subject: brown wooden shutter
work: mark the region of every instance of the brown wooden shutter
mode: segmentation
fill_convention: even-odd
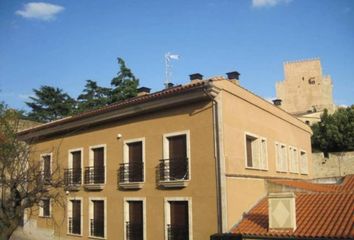
[[[81,151],[74,151],[76,152],[71,152],[72,156],[72,182],[75,184],[79,184],[81,181]]]
[[[94,211],[94,228],[95,236],[99,236],[104,237],[104,201],[100,200],[95,200],[93,201]]]
[[[72,233],[77,234],[81,234],[81,201],[77,200],[72,200],[72,225],[73,223],[72,229]]]
[[[172,237],[172,239],[181,240],[187,240],[189,237],[189,225],[188,206],[188,202],[186,201],[171,201],[170,204],[170,220],[171,218],[170,225],[170,234]]]
[[[43,206],[43,216],[49,217],[50,215],[50,199],[44,199],[42,200]]]
[[[130,143],[128,144],[129,152],[129,181],[132,182],[138,182],[143,181],[143,162],[142,155],[143,153],[142,142],[133,142],[135,143]]]
[[[43,157],[43,166],[44,176],[45,180],[50,180],[51,176],[51,156],[49,155],[47,155]]]
[[[177,135],[179,136],[168,137],[169,145],[169,174],[171,179],[183,179],[187,177],[188,162],[187,161],[187,150],[186,139],[186,135]]]
[[[97,148],[93,149],[94,153],[94,183],[104,183],[104,149],[102,146],[101,148]]]
[[[143,202],[141,201],[129,201],[129,222],[128,224],[129,240],[143,240]]]
[[[247,157],[247,165],[248,167],[252,167],[253,166],[252,151],[252,143],[254,138],[250,137],[251,136],[246,136],[246,141]]]

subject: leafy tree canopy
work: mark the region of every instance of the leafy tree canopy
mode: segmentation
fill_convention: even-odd
[[[66,93],[61,89],[49,86],[41,86],[40,89],[33,89],[34,93],[35,93],[35,97],[29,97],[33,101],[25,103],[31,108],[31,112],[28,115],[29,119],[40,122],[47,122],[59,119],[67,116],[71,114],[75,109],[75,100]]]
[[[111,101],[114,102],[127,99],[133,97],[137,96],[137,88],[139,84],[139,79],[135,77],[131,70],[126,66],[125,62],[122,58],[118,58],[118,63],[120,67],[120,69],[116,77],[112,79],[111,84],[113,88],[112,93]]]
[[[344,108],[339,108],[334,114],[330,115],[326,109],[321,116],[321,121],[312,125],[313,134],[312,139],[312,145],[314,149],[320,150],[326,153],[331,152],[346,151],[350,151],[354,150],[354,104],[350,107]]]
[[[91,80],[87,80],[86,83],[85,88],[82,93],[78,96],[77,100],[78,104],[78,112],[82,112],[98,108],[104,106],[108,105],[110,101],[111,89],[109,88],[101,87],[97,85],[97,82]]]

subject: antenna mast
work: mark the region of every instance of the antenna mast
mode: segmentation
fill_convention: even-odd
[[[179,55],[175,54],[171,54],[169,51],[168,53],[166,53],[164,57],[165,57],[165,83],[164,81],[165,88],[168,88],[169,83],[171,83],[172,79],[172,67],[171,60],[177,60],[179,59]]]

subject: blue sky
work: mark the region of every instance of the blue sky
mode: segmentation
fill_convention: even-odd
[[[38,2],[32,1],[0,0],[0,101],[4,101],[12,107],[26,109],[24,102],[33,93],[31,89],[46,85],[56,86],[63,89],[74,97],[81,93],[87,79],[96,80],[100,85],[108,86],[118,70],[116,57],[122,57],[140,80],[140,85],[150,87],[154,91],[162,89],[164,80],[164,53],[169,52],[179,54],[181,59],[173,62],[173,83],[185,83],[189,81],[189,74],[198,72],[206,76],[224,75],[228,71],[238,70],[241,74],[241,84],[248,89],[265,98],[275,97],[275,82],[283,79],[283,62],[317,57],[321,59],[324,74],[331,75],[334,85],[334,102],[339,105],[354,104],[354,1],[350,0],[174,0],[57,0]]]

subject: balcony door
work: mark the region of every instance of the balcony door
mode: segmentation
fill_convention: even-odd
[[[142,142],[134,142],[132,143],[128,143],[129,154],[129,160],[128,158],[129,164],[129,182],[142,182],[143,180],[143,147]]]
[[[72,206],[72,207],[71,232],[73,234],[81,234],[81,201],[79,200],[71,200]]]
[[[188,201],[171,201],[169,202],[170,206],[170,224],[168,227],[168,232],[169,240],[188,240],[189,238],[189,224],[188,205]]]
[[[49,183],[51,179],[51,156],[49,153],[48,155],[44,155],[42,158],[43,164],[43,173],[44,181],[45,183]]]
[[[187,146],[186,135],[180,135],[176,136],[168,137],[169,147],[169,176],[171,180],[178,179],[184,179],[188,176],[187,171],[188,167],[187,156]]]
[[[94,182],[97,183],[104,183],[104,148],[102,147],[98,148],[94,148],[93,151],[93,163],[94,171],[93,169],[94,175]]]
[[[93,220],[91,223],[91,235],[93,236],[100,237],[104,237],[104,201],[100,200],[94,200],[93,203]]]
[[[127,240],[143,240],[143,202],[141,201],[128,201],[129,207],[129,221],[127,224],[127,232],[126,230],[127,236]]]
[[[75,184],[81,184],[81,151],[73,151],[75,152],[71,152],[72,158],[72,183]]]

